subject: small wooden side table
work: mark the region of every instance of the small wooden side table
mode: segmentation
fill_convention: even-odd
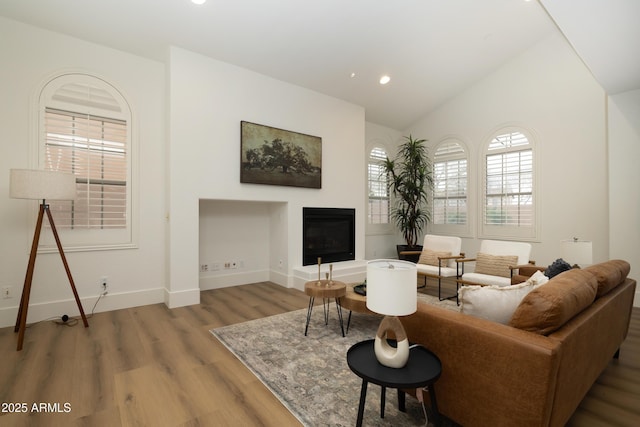
[[[343,337],[345,336],[341,306],[340,305],[340,298],[346,295],[346,284],[342,282],[331,280],[321,280],[317,281],[310,281],[305,283],[305,294],[310,296],[305,329],[305,335],[306,337],[314,303],[316,297],[323,298],[323,305],[325,325],[328,325],[330,299],[334,298],[336,304],[336,308],[338,313],[338,317]]]
[[[341,308],[349,310],[349,315],[348,315],[346,331],[348,334],[351,318],[352,312],[363,313],[378,315],[378,314],[370,310],[366,306],[366,296],[359,294],[354,291],[354,287],[358,284],[356,283],[352,283],[347,285],[346,292],[345,296],[339,300]]]

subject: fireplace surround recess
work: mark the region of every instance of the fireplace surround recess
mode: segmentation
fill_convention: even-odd
[[[323,208],[303,207],[303,266],[317,264],[318,258],[322,258],[322,264],[326,263],[355,260],[355,209],[345,208]]]

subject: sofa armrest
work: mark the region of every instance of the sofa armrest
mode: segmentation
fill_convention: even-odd
[[[550,417],[560,356],[558,343],[546,337],[460,313],[419,303],[417,313],[401,318],[410,341],[423,345],[435,353],[442,362],[443,372],[435,387],[440,411],[446,416],[458,423],[467,426],[539,426],[548,424]]]

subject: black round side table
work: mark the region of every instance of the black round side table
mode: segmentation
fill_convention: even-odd
[[[381,418],[384,418],[385,396],[387,387],[398,389],[398,403],[400,411],[405,411],[405,394],[401,389],[415,389],[427,387],[429,391],[434,422],[438,427],[440,423],[440,417],[437,406],[434,384],[441,374],[442,368],[439,358],[430,351],[420,345],[411,348],[408,363],[402,368],[389,368],[379,363],[374,352],[374,340],[366,340],[353,345],[347,352],[347,363],[351,370],[363,380],[361,390],[357,422],[358,427],[362,425],[367,388],[367,384],[370,382],[381,386]]]

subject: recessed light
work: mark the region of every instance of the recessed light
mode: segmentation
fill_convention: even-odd
[[[201,5],[205,3],[207,1],[205,0],[191,0],[191,2],[197,5]]]
[[[353,71],[350,75],[351,78],[355,78],[356,77],[356,73],[354,72]]]
[[[386,84],[390,81],[390,77],[388,75],[384,75],[380,78],[379,82],[381,85],[385,85]]]

